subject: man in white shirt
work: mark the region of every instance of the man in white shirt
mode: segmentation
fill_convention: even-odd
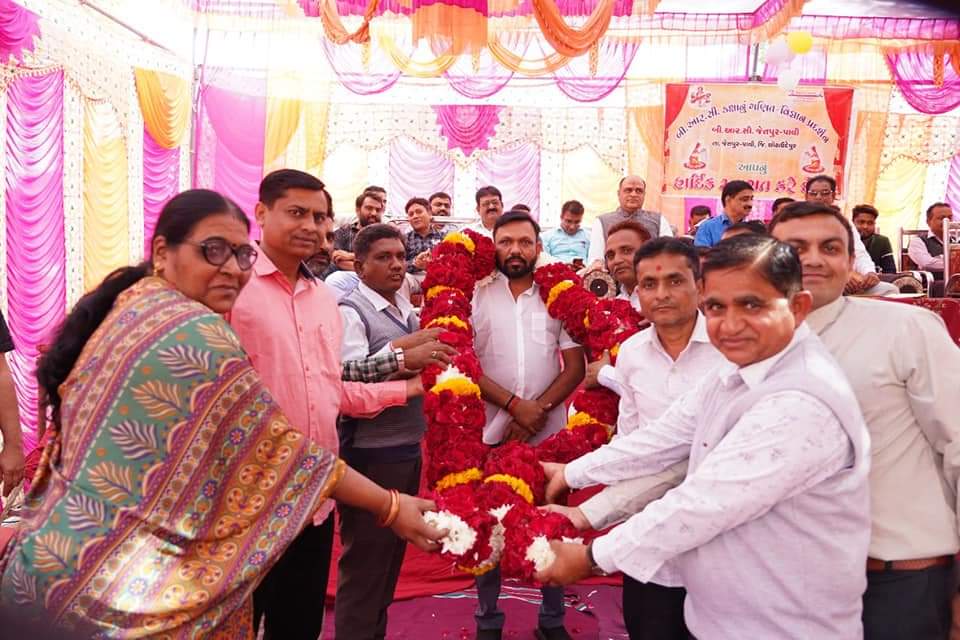
[[[944,264],[944,245],[943,222],[952,218],[953,213],[950,204],[939,202],[929,206],[925,214],[929,232],[923,236],[913,236],[909,244],[908,251],[909,256],[919,269],[932,272],[938,280],[943,278]]]
[[[879,296],[899,293],[897,287],[890,283],[880,281],[876,267],[859,234],[854,234],[854,242],[855,262],[845,289],[845,293]],[[836,194],[836,181],[833,177],[826,175],[818,175],[809,179],[805,186],[805,197],[807,202],[834,205]]]
[[[644,210],[643,206],[645,198],[646,184],[642,178],[633,175],[622,178],[618,186],[618,196],[619,206],[617,210],[599,216],[592,224],[587,264],[592,265],[602,260],[607,236],[611,227],[620,222],[630,219],[637,221],[647,229],[649,237],[654,238],[661,236],[674,236],[673,231],[669,223],[662,214]]]
[[[644,226],[634,220],[625,220],[612,226],[609,230],[604,251],[604,259],[607,272],[616,280],[619,285],[618,299],[628,300],[634,308],[639,308],[635,287],[637,283],[637,279],[634,264],[634,259],[636,252],[645,242],[649,241],[651,236]]]
[[[669,569],[687,590],[684,618],[694,637],[716,640],[750,638],[847,639],[861,636],[861,597],[866,581],[861,571],[869,543],[869,437],[851,388],[821,342],[803,323],[813,301],[802,287],[802,270],[796,251],[787,245],[759,235],[743,235],[721,242],[703,258],[704,308],[710,340],[730,362],[671,405],[659,419],[566,465],[545,464],[548,500],[554,499],[569,487],[610,484],[655,473],[689,457],[689,469],[685,481],[621,525],[587,545],[551,543],[557,559],[536,577],[550,584],[568,584],[594,571],[623,571],[640,582],[653,579],[669,560]]]
[[[477,190],[475,195],[476,205],[476,211],[479,218],[478,222],[466,227],[482,235],[492,238],[494,226],[497,220],[503,213],[503,204],[501,192],[494,186],[486,186]]]
[[[539,226],[529,215],[512,211],[496,220],[493,232],[498,272],[491,282],[478,288],[474,296],[472,320],[475,334],[475,350],[484,372],[479,384],[486,406],[486,424],[483,435],[484,442],[493,446],[514,439],[537,443],[565,427],[566,419],[564,402],[583,379],[584,351],[563,331],[560,321],[550,317],[532,276],[541,250]],[[502,634],[504,615],[497,607],[500,588],[499,568],[477,578],[478,598],[477,637],[483,640],[498,640]],[[563,626],[563,588],[544,588],[536,635],[541,640],[566,640],[570,638]]]
[[[851,241],[857,235],[844,217],[831,208],[799,202],[784,208],[770,223],[771,234],[795,247],[801,256],[805,288],[812,292],[814,309],[806,320],[845,371],[863,412],[873,443],[870,481],[872,524],[863,619],[866,640],[944,639],[949,628],[954,556],[960,548],[956,499],[960,488],[960,415],[955,406],[960,383],[960,352],[951,340],[941,319],[930,311],[907,304],[843,297],[843,291],[853,260]]]
[[[610,366],[608,357],[588,365],[585,385],[591,387],[596,381],[620,395],[617,437],[624,437],[661,416],[675,399],[694,388],[726,360],[710,342],[704,317],[698,310],[700,281],[698,252],[693,246],[673,238],[658,238],[643,245],[635,255],[638,299],[641,313],[654,324],[621,344],[616,367]],[[567,515],[577,528],[600,530],[622,522],[681,482],[686,472],[687,462],[680,462],[660,473],[609,486],[577,507],[550,507]],[[623,605],[624,621],[631,640],[688,640],[689,633],[683,621],[684,588],[661,585],[655,582],[641,583],[625,574],[623,586]],[[670,581],[658,575],[664,584]]]

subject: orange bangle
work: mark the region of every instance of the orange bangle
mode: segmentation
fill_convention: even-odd
[[[391,489],[390,492],[391,502],[387,514],[379,519],[378,518],[377,525],[384,528],[389,527],[395,522],[399,514],[400,502],[400,496],[399,491],[395,489]]]

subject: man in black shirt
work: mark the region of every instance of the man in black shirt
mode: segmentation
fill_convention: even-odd
[[[878,216],[878,210],[870,205],[862,204],[854,207],[852,211],[853,215],[853,221],[869,254],[879,271],[886,273],[894,273],[898,271],[895,261],[890,240],[885,236],[876,233],[876,220]]]
[[[0,313],[0,434],[2,434],[2,450],[0,450],[0,475],[2,473],[3,495],[7,496],[22,480],[24,468],[24,459],[16,393],[12,376],[7,364],[5,356],[7,352],[13,351],[15,347],[3,316]]]

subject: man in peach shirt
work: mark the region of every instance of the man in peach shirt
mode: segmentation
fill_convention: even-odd
[[[228,319],[260,375],[291,423],[328,451],[339,451],[336,424],[338,414],[370,418],[390,406],[404,405],[409,397],[423,393],[419,378],[371,384],[341,381],[341,345],[343,328],[335,297],[328,287],[302,265],[326,243],[333,224],[330,196],[318,178],[296,170],[280,170],[267,175],[261,183],[256,218],[263,232],[253,277],[240,295]],[[332,500],[317,512],[313,523],[298,536],[254,593],[255,625],[265,613],[265,638],[315,640],[321,633],[325,595],[333,540]]]

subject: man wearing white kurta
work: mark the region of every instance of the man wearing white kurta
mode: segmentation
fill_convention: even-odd
[[[766,237],[745,234],[720,243],[704,260],[704,311],[711,340],[730,362],[713,378],[677,400],[658,420],[567,465],[547,465],[549,500],[567,488],[613,483],[655,473],[689,457],[688,475],[678,487],[590,545],[551,543],[558,559],[537,577],[551,584],[566,584],[594,571],[623,571],[640,582],[652,579],[667,561],[687,590],[684,616],[693,636],[712,639],[781,638],[845,640],[861,636],[861,597],[866,581],[862,571],[869,540],[869,437],[853,392],[820,340],[802,323],[812,303],[810,294],[802,290],[801,265],[794,249]]]
[[[861,407],[873,441],[871,482],[872,532],[866,569],[868,584],[864,599],[864,630],[867,640],[932,640],[945,638],[950,625],[954,555],[960,550],[957,497],[960,486],[960,414],[955,406],[960,385],[960,351],[952,342],[942,320],[930,311],[905,304],[842,296],[851,268],[851,240],[858,236],[843,216],[821,205],[797,203],[784,208],[771,223],[772,235],[797,247],[803,265],[805,286],[813,295],[814,309],[806,320],[838,362],[849,379]]]

